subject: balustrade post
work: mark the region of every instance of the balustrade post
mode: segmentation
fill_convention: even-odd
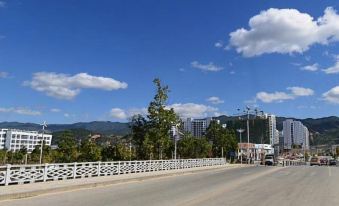
[[[10,173],[11,165],[9,164],[6,165],[6,169],[5,184],[6,186],[9,185],[10,181]]]
[[[118,162],[118,176],[120,173],[120,168],[121,168],[120,164],[121,164],[119,160]]]
[[[48,173],[48,163],[46,163],[44,164],[43,173],[43,182],[46,182]]]
[[[101,163],[102,162],[98,161],[98,168],[97,166],[98,173],[97,171],[98,176],[101,176],[101,170],[100,172],[101,168]]]
[[[76,177],[77,163],[78,162],[74,162],[73,167],[73,179],[77,178]]]

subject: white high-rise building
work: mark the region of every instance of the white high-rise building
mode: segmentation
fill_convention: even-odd
[[[302,149],[309,149],[309,132],[306,126],[305,126],[299,121],[295,121],[291,119],[288,119],[283,122],[284,147],[284,149],[292,149],[292,145],[297,145],[302,147]]]
[[[41,133],[37,131],[29,131],[13,129],[0,129],[0,149],[7,149],[11,151],[17,151],[23,148],[26,148],[29,153],[33,151],[35,147],[36,146],[41,144],[42,137],[42,133]],[[43,137],[45,144],[46,145],[50,146],[51,144],[52,138],[52,134],[48,134],[44,133]]]
[[[186,132],[190,132],[193,136],[197,137],[201,137],[205,135],[206,131],[206,130],[210,124],[213,119],[211,118],[199,119],[187,118],[185,122],[184,120],[184,129]],[[217,120],[218,123],[221,123],[219,122],[221,121]]]
[[[270,145],[274,145],[279,143],[279,134],[277,134],[276,123],[276,116],[271,114],[266,114],[266,116],[268,120],[269,135]]]

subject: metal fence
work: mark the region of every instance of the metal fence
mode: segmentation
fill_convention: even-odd
[[[156,171],[182,169],[220,165],[226,164],[226,160],[222,158],[209,158],[207,159],[190,159],[168,160],[156,160],[134,161],[125,161],[103,162],[91,162],[55,164],[29,165],[12,165],[0,166],[0,186],[15,184],[21,184],[39,182],[53,181],[70,179],[85,178],[100,176],[108,176],[125,174],[151,172]]]

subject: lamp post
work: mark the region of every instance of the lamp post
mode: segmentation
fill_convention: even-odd
[[[240,140],[240,159],[242,165],[242,152],[241,148],[242,144],[242,134],[244,131],[244,129],[240,128],[236,130],[238,131],[236,132],[239,132]]]
[[[44,137],[44,133],[45,129],[47,126],[47,124],[45,120],[42,125],[42,137],[40,149],[40,162],[39,160],[40,164],[42,164],[42,160],[43,150]]]

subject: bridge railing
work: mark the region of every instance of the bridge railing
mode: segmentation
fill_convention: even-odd
[[[135,173],[140,173],[157,171],[181,169],[222,165],[226,164],[226,160],[223,158],[207,158],[205,159],[189,159],[167,160],[156,160],[134,161],[124,161],[102,162],[91,162],[51,164],[23,165],[12,165],[0,166],[0,186],[15,184],[21,184],[39,182],[53,181],[70,179],[85,178],[100,176],[108,176]]]
[[[299,166],[306,165],[306,162],[305,161],[297,160],[283,160],[282,162],[282,166]]]

